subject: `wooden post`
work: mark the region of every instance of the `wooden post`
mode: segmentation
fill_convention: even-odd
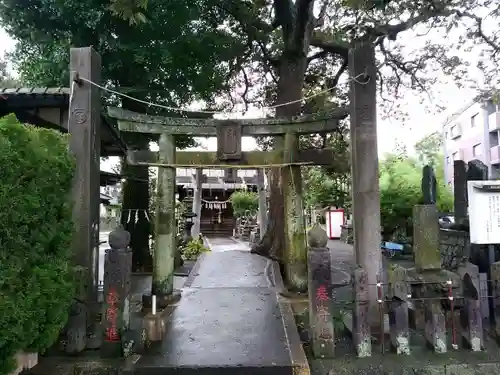
[[[71,76],[70,87],[72,87],[71,100],[69,108],[68,131],[70,135],[70,152],[76,157],[76,169],[72,193],[74,203],[73,210],[73,219],[75,226],[75,232],[73,237],[72,246],[74,265],[79,268],[79,281],[82,285],[77,289],[82,293],[76,297],[90,305],[97,303],[98,261],[100,185],[100,126],[101,106],[99,89],[95,86],[77,78],[83,78],[99,84],[101,72],[101,57],[90,47],[70,49],[70,68]]]
[[[263,236],[267,228],[267,213],[266,194],[265,187],[264,170],[260,168],[261,169],[257,169],[257,181],[259,205],[259,216],[260,236]]]
[[[175,195],[176,173],[175,168],[169,167],[159,168],[158,179],[158,196],[156,220],[156,237],[154,253],[153,275],[152,294],[157,296],[160,307],[163,298],[168,297],[173,294],[173,284],[174,262],[176,249],[175,232]],[[175,160],[175,149],[174,136],[161,133],[159,141],[159,152],[162,163],[169,164],[173,164]]]
[[[354,246],[356,263],[366,272],[368,277],[370,304],[372,308],[377,308],[377,291],[375,286],[377,282],[377,274],[383,274],[380,248],[381,238],[380,200],[379,185],[379,167],[377,145],[376,110],[376,72],[374,47],[370,44],[360,44],[349,52],[349,68],[351,80],[351,91],[350,95],[351,107],[351,124],[350,128],[351,146],[352,189]]]
[[[287,280],[287,284],[294,290],[299,291],[307,291],[308,276],[307,265],[307,253],[306,232],[305,219],[303,207],[302,188],[302,178],[299,166],[288,166],[281,169],[282,188],[284,199],[285,242],[285,250],[286,268],[285,275]],[[298,151],[298,135],[289,133],[285,135],[285,155],[291,156]]]
[[[480,304],[479,281],[479,269],[477,265],[468,262],[458,270],[459,275],[461,275],[464,301],[464,307],[460,311],[460,317],[462,337],[465,345],[473,351],[479,351],[483,349],[483,329]]]
[[[201,203],[202,195],[203,172],[202,168],[197,168],[195,174],[195,184],[194,190],[193,213],[197,215],[194,219],[194,224],[192,228],[191,233],[193,239],[197,239],[200,234],[201,217],[202,201]]]
[[[409,326],[408,303],[408,296],[410,293],[410,286],[407,279],[407,271],[404,267],[396,266],[388,272],[389,296],[391,300],[389,303],[389,315],[390,335],[391,347],[397,354],[408,355],[410,354],[409,334],[410,334]]]
[[[430,298],[430,299],[424,301],[425,337],[427,346],[435,352],[440,354],[447,352],[446,325],[445,313],[444,313],[439,299]]]
[[[454,168],[453,171],[454,175],[453,179],[454,197],[454,212],[455,222],[462,224],[467,217],[467,170],[465,162],[461,160],[455,160],[453,163]]]
[[[369,294],[368,275],[363,269],[358,267],[354,271],[354,302],[352,326],[353,339],[358,357],[370,357],[372,353],[371,334],[371,329],[369,320],[370,308]]]
[[[500,342],[500,262],[496,262],[491,265],[491,273],[492,294],[493,305],[494,309],[493,310],[493,314],[489,316],[491,320],[494,324],[494,328],[495,338],[499,344]]]

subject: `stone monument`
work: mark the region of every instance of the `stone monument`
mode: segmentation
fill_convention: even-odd
[[[309,318],[311,330],[311,336],[313,353],[316,358],[333,358],[335,349],[335,333],[333,323],[332,282],[332,271],[331,266],[330,251],[327,246],[328,240],[327,234],[317,222],[308,233],[308,283],[309,305]]]
[[[130,320],[130,304],[131,282],[132,258],[132,252],[129,247],[130,239],[130,233],[125,230],[120,226],[109,234],[108,242],[111,249],[106,250],[104,269],[104,297],[102,321],[104,340],[100,350],[103,357],[119,357],[123,355],[123,348],[126,347],[124,340],[124,334],[129,330]]]

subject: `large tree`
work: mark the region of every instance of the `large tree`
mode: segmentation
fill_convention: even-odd
[[[114,16],[116,12],[106,1],[90,0],[77,1],[37,0],[26,2],[8,0],[0,2],[1,24],[18,43],[12,57],[23,83],[34,86],[67,86],[69,82],[69,47],[93,46],[102,56],[102,75],[105,86],[119,87],[126,94],[174,107],[199,99],[211,102],[215,94],[228,89],[226,85],[227,77],[232,71],[228,63],[238,53],[239,47],[225,30],[218,30],[208,21],[201,20],[200,3],[192,0],[171,1],[165,0],[150,0],[146,14],[148,22],[133,23]],[[149,244],[149,223],[145,220],[130,220],[130,210],[147,209],[149,200],[148,177],[148,167],[132,166],[122,163],[122,173],[128,178],[124,185],[122,224],[132,233],[131,245],[134,250],[134,269],[139,270],[150,268]],[[123,135],[130,148],[148,149],[151,138],[143,135]],[[122,99],[121,104],[126,108],[139,112],[153,112],[157,109],[132,100]],[[178,137],[177,147],[192,145],[192,138]],[[107,101],[121,101],[115,96],[105,95]],[[175,116],[184,116],[182,112]]]
[[[324,110],[339,103],[331,100],[346,86],[343,76],[346,71],[349,48],[358,42],[371,43],[377,48],[380,87],[385,101],[391,101],[398,95],[402,85],[423,90],[434,81],[435,76],[427,75],[429,69],[440,67],[448,74],[462,73],[460,61],[441,40],[437,43],[427,42],[424,48],[414,51],[397,41],[401,33],[414,28],[441,30],[444,34],[459,29],[463,21],[469,23],[464,32],[470,39],[478,39],[485,42],[485,50],[495,57],[498,50],[493,38],[484,31],[481,13],[486,9],[490,18],[498,15],[498,5],[490,0],[431,0],[409,1],[311,0],[209,0],[189,1],[192,19],[183,30],[189,37],[182,33],[170,43],[158,43],[157,36],[144,36],[144,32],[157,23],[158,1],[147,3],[141,1],[111,0],[111,8],[104,4],[88,0],[69,7],[88,16],[77,27],[88,27],[97,40],[103,39],[105,45],[113,45],[123,38],[138,42],[125,53],[132,54],[136,48],[147,45],[148,53],[136,62],[138,66],[146,66],[156,74],[155,65],[167,58],[189,65],[194,57],[177,47],[181,45],[192,51],[191,42],[202,51],[221,48],[219,44],[208,43],[199,34],[190,32],[202,26],[202,30],[225,34],[225,38],[216,64],[207,64],[218,72],[222,67],[229,91],[225,98],[256,106],[278,104],[274,116],[289,117],[310,112],[310,105],[299,101],[304,95],[329,89],[329,94],[321,95]],[[289,180],[296,181],[300,172],[297,167],[271,171],[271,202],[269,226],[258,251],[288,264],[287,279],[293,288],[305,289],[306,275],[303,265],[304,248],[303,233],[297,233],[300,240],[283,255],[283,206],[300,207],[301,191],[288,192],[287,197],[294,196],[298,203],[284,202],[282,191],[287,189]],[[17,27],[17,35],[29,40],[31,19],[18,15],[26,13],[24,4],[17,7],[10,5],[4,12],[4,23]],[[39,0],[34,3],[52,4],[52,8],[45,13],[40,5],[32,11],[38,17],[40,13],[57,23],[67,23],[66,18],[59,13],[60,2]],[[163,23],[163,33],[171,33],[177,23],[178,5],[173,5],[165,12],[171,12],[172,23]],[[120,24],[120,28],[102,36],[95,29],[96,22],[101,28],[104,21]],[[297,138],[274,138],[273,147],[296,147]],[[204,82],[214,80],[213,73],[197,66],[192,72]],[[182,69],[173,63],[166,75],[170,77]],[[179,95],[171,86],[170,100],[180,103]],[[146,80],[146,83],[156,87],[161,80]],[[124,23],[109,20],[116,16],[123,18]],[[179,90],[182,94],[189,85],[181,84]],[[124,57],[121,63],[130,62],[130,56]],[[294,256],[298,254],[300,258],[298,264]],[[17,13],[12,13],[12,7],[17,8]],[[300,225],[295,230],[304,232]],[[137,77],[135,70],[128,70]],[[2,4],[14,2],[2,0]]]
[[[323,90],[330,89],[333,96],[341,89],[342,77],[346,70],[349,49],[358,42],[371,43],[376,46],[381,94],[389,101],[398,95],[402,86],[424,90],[435,81],[435,76],[426,74],[432,69],[440,68],[447,74],[464,73],[457,55],[449,51],[440,39],[439,44],[428,40],[424,48],[414,51],[398,43],[399,34],[418,27],[440,30],[444,33],[460,29],[461,21],[469,22],[465,34],[475,29],[474,37],[485,42],[489,53],[494,54],[498,51],[488,40],[476,15],[487,8],[498,13],[498,5],[489,1],[449,0],[394,1],[280,0],[243,1],[207,1],[206,14],[233,31],[247,44],[247,51],[240,57],[248,61],[241,64],[241,80],[235,84],[248,86],[259,82],[264,93],[245,89],[242,94],[245,102],[270,103],[281,105],[274,111],[277,117],[291,117],[308,112],[308,105],[299,101],[304,95]],[[282,255],[284,226],[282,218],[290,215],[284,215],[283,208],[288,203],[283,201],[282,193],[290,179],[296,179],[299,172],[297,168],[285,168],[280,171],[273,170],[271,174],[271,204],[268,230],[263,238],[261,252],[281,260],[297,252],[296,248],[286,250],[286,256]],[[304,289],[306,277],[304,268],[288,264],[288,282],[298,289]],[[276,138],[273,147],[295,146],[296,140],[289,136],[286,140]],[[328,95],[322,95],[327,97],[325,108],[329,105]],[[293,246],[304,246],[302,242]],[[300,192],[294,198],[300,198]]]

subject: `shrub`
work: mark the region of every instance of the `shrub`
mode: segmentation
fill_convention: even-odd
[[[254,192],[244,191],[237,191],[232,193],[230,197],[230,201],[232,206],[233,213],[236,217],[240,217],[250,213],[251,215],[255,214],[258,210],[259,206],[258,201],[258,194]]]
[[[183,247],[181,252],[184,260],[196,260],[199,256],[202,253],[210,251],[209,249],[204,246],[202,241],[198,240],[191,240],[187,245]]]
[[[67,319],[68,307],[75,292],[69,263],[71,256],[70,242],[73,231],[69,196],[74,172],[74,162],[68,151],[67,137],[55,131],[20,124],[13,114],[0,119],[0,223],[0,319],[0,375],[7,374],[14,368],[13,355],[20,350],[43,351],[53,344]]]
[[[421,183],[422,175],[422,165],[416,160],[409,157],[400,157],[393,155],[389,155],[380,165],[380,196],[381,218],[385,236],[387,240],[392,239],[392,234],[406,232],[406,234],[411,235],[412,229],[412,214],[413,206],[422,203]],[[452,210],[453,204],[453,198],[450,190],[444,181],[444,174],[442,165],[438,164],[435,167],[437,182],[437,206],[439,210],[446,212]]]

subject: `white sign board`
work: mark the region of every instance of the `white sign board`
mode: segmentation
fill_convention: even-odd
[[[500,244],[500,181],[491,181],[468,181],[469,222],[470,226],[470,242],[476,244]]]

